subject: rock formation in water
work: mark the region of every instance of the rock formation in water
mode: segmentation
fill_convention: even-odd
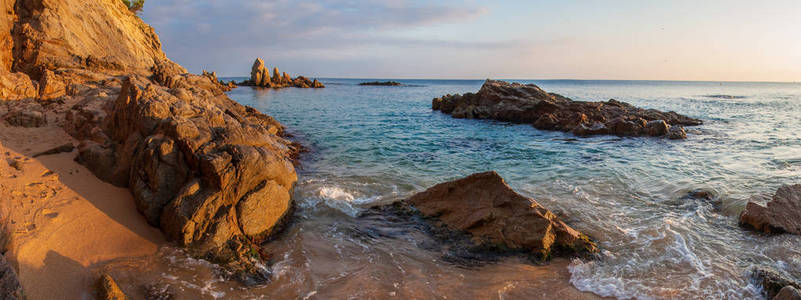
[[[534,200],[518,194],[494,171],[481,173],[477,173],[461,179],[439,184],[413,196],[406,201],[424,215],[435,218],[438,223],[450,229],[465,232],[471,235],[475,243],[487,245],[498,245],[502,248],[511,249],[521,249],[535,253],[547,259],[555,249],[571,253],[597,253],[597,247],[587,236],[565,224],[555,215]]]
[[[278,68],[275,66],[271,77],[269,69],[261,58],[257,58],[252,66],[250,79],[239,83],[239,85],[248,86],[254,86],[272,88],[294,87],[301,88],[324,88],[325,86],[316,79],[312,80],[302,76],[293,79],[286,72],[280,73]]]
[[[703,124],[701,120],[691,118],[672,112],[663,112],[652,109],[642,109],[613,99],[606,102],[593,102],[575,101],[557,94],[548,93],[533,84],[510,83],[488,79],[477,94],[469,93],[462,95],[449,95],[432,99],[432,108],[457,118],[493,119],[518,123],[528,123],[539,129],[569,132],[579,136],[601,135],[636,136],[665,136],[672,139],[682,139],[687,136],[683,127]]]
[[[398,83],[400,82],[388,81],[382,82],[376,81],[372,81],[374,82],[365,82],[359,83],[359,85],[364,86],[401,86],[404,84]]]
[[[274,233],[291,210],[290,192],[297,179],[292,158],[296,156],[297,146],[283,138],[283,127],[271,117],[230,100],[223,92],[231,85],[220,82],[214,73],[188,74],[185,69],[166,58],[155,32],[117,0],[76,1],[50,0],[7,1],[2,1],[4,12],[0,25],[4,29],[0,46],[0,100],[15,100],[3,121],[16,126],[37,126],[44,122],[63,124],[63,129],[81,142],[77,159],[100,178],[118,186],[129,188],[138,209],[151,225],[161,228],[167,238],[184,246],[197,256],[228,265],[244,277],[258,279],[256,243]],[[41,113],[45,105],[58,120],[46,120]]]
[[[772,300],[801,300],[801,291],[798,289],[792,286],[784,286],[786,287],[782,288]]]
[[[789,186],[783,186],[778,189],[771,200],[764,206],[753,201],[749,201],[746,206],[745,210],[741,213],[739,223],[743,226],[769,233],[787,233],[801,235],[801,184]]]
[[[798,289],[801,289],[801,282],[789,277],[774,270],[765,268],[757,268],[752,271],[752,273],[755,278],[761,285],[767,297],[767,299],[780,300],[794,299],[793,296],[798,296]]]

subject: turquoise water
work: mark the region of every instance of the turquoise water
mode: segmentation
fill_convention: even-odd
[[[622,298],[761,298],[759,287],[751,283],[748,272],[753,266],[767,265],[797,276],[801,274],[801,238],[787,235],[768,237],[739,229],[736,218],[750,196],[772,194],[780,185],[801,183],[801,84],[787,83],[667,82],[637,81],[524,81],[577,100],[598,101],[612,98],[642,107],[674,111],[704,120],[705,125],[688,128],[688,139],[679,141],[655,138],[622,138],[611,136],[577,138],[568,133],[543,131],[524,125],[484,120],[455,119],[431,109],[431,99],[442,95],[477,91],[484,81],[464,80],[397,80],[411,86],[379,87],[355,85],[366,80],[323,79],[326,89],[256,89],[242,86],[228,93],[231,98],[277,118],[310,152],[303,155],[294,199],[299,203],[298,221],[274,249],[289,252],[276,266],[306,266],[308,270],[285,270],[274,284],[287,284],[303,295],[323,295],[335,286],[348,286],[346,278],[364,281],[359,272],[410,281],[406,272],[394,273],[383,268],[403,269],[403,265],[437,256],[417,249],[404,260],[389,260],[380,266],[364,257],[384,257],[399,249],[416,249],[418,235],[397,239],[379,238],[365,245],[344,232],[374,225],[358,217],[368,206],[398,200],[438,183],[481,171],[496,170],[520,193],[533,198],[566,219],[568,223],[598,240],[604,250],[599,261],[573,261],[570,267],[571,283],[582,291]],[[481,288],[481,270],[470,270],[467,277],[443,263],[424,267],[432,274],[452,274],[444,278]],[[717,196],[712,201],[684,197],[688,190],[707,189]],[[432,287],[420,297],[437,297],[454,291]],[[391,294],[402,284],[376,287]],[[313,283],[291,285],[292,278]],[[436,280],[418,275],[414,280]],[[328,266],[321,272],[315,264]]]

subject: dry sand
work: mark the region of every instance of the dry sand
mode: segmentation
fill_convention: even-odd
[[[19,128],[0,124],[0,206],[11,217],[7,221],[12,233],[8,257],[17,268],[25,296],[29,299],[92,299],[92,286],[100,275],[98,270],[106,263],[125,258],[154,255],[165,241],[159,230],[148,225],[137,211],[131,196],[127,189],[115,187],[101,181],[85,168],[74,161],[77,151],[33,158],[32,155],[69,142],[77,143],[55,123],[41,128]],[[19,161],[20,171],[9,164],[15,160]]]

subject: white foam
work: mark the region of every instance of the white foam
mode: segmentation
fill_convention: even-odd
[[[350,216],[353,217],[357,216],[362,210],[360,206],[372,203],[380,199],[380,196],[368,197],[358,197],[358,192],[350,192],[343,188],[336,186],[322,186],[317,189],[317,201],[312,201],[307,204],[307,206],[316,206],[321,202],[327,206],[341,211]]]
[[[339,187],[333,186],[324,186],[319,189],[318,193],[319,197],[324,199],[337,200],[351,202],[354,200],[354,196],[346,191]]]

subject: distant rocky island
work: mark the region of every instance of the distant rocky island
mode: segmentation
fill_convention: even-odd
[[[570,132],[578,136],[603,135],[634,136],[663,136],[673,139],[686,139],[686,132],[683,126],[693,126],[703,124],[701,120],[688,117],[672,112],[664,112],[652,109],[643,109],[612,99],[605,102],[594,102],[576,101],[554,93],[548,93],[533,84],[511,83],[488,79],[477,93],[467,93],[463,95],[446,95],[432,100],[432,109],[441,111],[456,118],[496,119],[495,120],[532,124],[537,129]]]
[[[364,86],[402,86],[403,84],[393,81],[386,81],[382,82],[378,81],[374,81],[372,82],[365,82],[359,83],[359,85]]]
[[[300,76],[293,78],[288,74],[286,72],[280,73],[278,68],[274,66],[272,78],[270,75],[269,68],[266,67],[264,62],[261,58],[257,58],[252,66],[250,79],[239,83],[239,85],[246,86],[254,86],[272,88],[297,87],[298,88],[324,88],[325,86],[316,79],[310,80],[304,76]]]

